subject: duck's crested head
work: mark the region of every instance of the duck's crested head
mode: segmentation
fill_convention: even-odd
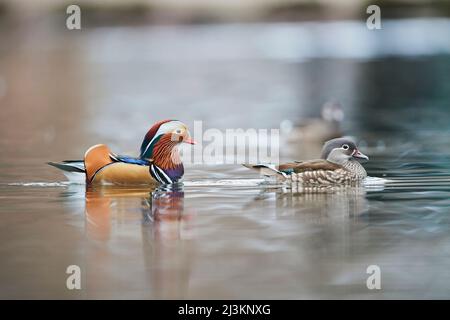
[[[344,138],[337,138],[327,141],[324,145],[322,150],[322,154],[321,158],[333,163],[339,164],[341,165],[350,160],[369,160],[369,158],[365,155],[359,151],[354,141],[349,138],[342,137]]]
[[[192,139],[187,126],[183,122],[176,120],[163,120],[154,124],[150,129],[145,136],[140,149],[141,153],[140,157],[144,159],[148,159],[152,158],[154,149],[157,144],[163,144],[167,146],[172,148],[181,143],[195,144],[195,141]]]

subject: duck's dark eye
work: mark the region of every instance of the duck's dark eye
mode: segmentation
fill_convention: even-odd
[[[346,144],[342,145],[342,147],[344,150],[348,150],[349,148],[350,147]]]
[[[176,132],[176,134],[181,134],[181,129],[178,129],[174,132]]]

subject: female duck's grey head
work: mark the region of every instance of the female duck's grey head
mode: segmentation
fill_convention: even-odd
[[[359,151],[355,143],[351,140],[347,138],[336,138],[326,142],[322,150],[322,154],[321,158],[326,160],[340,165],[350,160],[368,160],[369,158],[365,155]]]

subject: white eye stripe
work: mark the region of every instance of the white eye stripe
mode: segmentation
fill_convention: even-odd
[[[344,150],[348,150],[349,148],[350,147],[346,144],[342,145],[342,147]]]
[[[164,134],[170,132],[180,126],[184,126],[184,125],[181,121],[175,120],[164,123],[164,124],[161,125],[154,136],[151,140],[147,145],[143,153],[141,154],[145,154],[147,151],[149,147],[156,138],[162,134]]]

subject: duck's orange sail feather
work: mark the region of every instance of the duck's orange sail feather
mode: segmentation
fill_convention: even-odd
[[[102,144],[98,144],[93,146],[86,151],[84,158],[85,167],[86,175],[86,182],[91,183],[95,177],[95,176],[101,169],[110,164],[114,162],[113,161],[110,156],[110,149],[106,145]]]

